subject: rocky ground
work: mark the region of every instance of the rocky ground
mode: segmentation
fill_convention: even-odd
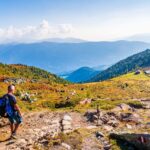
[[[18,132],[18,139],[15,140],[9,139],[10,134],[9,127],[7,119],[1,119],[0,124],[0,150],[21,150],[44,149],[61,150],[66,149],[96,150],[100,149],[105,150],[129,150],[127,149],[134,150],[140,149],[145,150],[150,149],[150,134],[149,136],[150,128],[149,130],[150,124],[149,122],[150,118],[150,110],[142,108],[135,108],[125,104],[121,104],[114,109],[109,111],[93,110],[86,111],[85,113],[71,112],[50,112],[46,111],[44,112],[40,112],[24,113],[23,117],[24,119],[23,123],[20,128]]]

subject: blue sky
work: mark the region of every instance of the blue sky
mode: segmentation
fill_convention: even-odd
[[[146,33],[150,33],[150,1],[148,0],[0,0],[0,40],[3,36],[4,41],[10,40],[11,41],[14,37],[17,40],[40,40],[45,38],[62,37],[72,37],[81,38],[89,40],[113,40],[130,36],[137,34]],[[35,33],[39,30],[40,28],[40,33]]]

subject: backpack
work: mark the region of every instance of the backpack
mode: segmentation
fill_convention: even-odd
[[[7,95],[1,98],[0,99],[0,115],[1,117],[5,117],[12,116],[14,112],[13,112],[11,104],[9,99]]]
[[[1,117],[5,117],[6,115],[6,110],[5,112],[6,105],[5,98],[3,97],[1,98],[0,99],[0,115]]]

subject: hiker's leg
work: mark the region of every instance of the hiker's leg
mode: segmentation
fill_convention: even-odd
[[[13,134],[14,128],[14,124],[12,123],[10,123],[11,134]]]
[[[12,133],[13,135],[14,127],[14,121],[12,117],[8,117],[10,124],[11,135]]]
[[[18,129],[18,128],[22,122],[22,118],[20,117],[18,113],[17,112],[15,116],[15,120],[16,122],[15,127],[13,132],[16,133]]]
[[[18,128],[20,124],[16,123],[18,124],[15,124],[15,129],[14,127],[13,133],[16,133]]]

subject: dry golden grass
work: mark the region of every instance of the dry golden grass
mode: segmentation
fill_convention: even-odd
[[[68,110],[73,109],[78,110],[83,109],[87,109],[96,107],[96,105],[100,105],[101,110],[102,109],[109,109],[114,107],[120,103],[127,103],[132,102],[133,99],[149,98],[150,96],[150,77],[149,77],[143,73],[142,73],[138,75],[134,75],[134,73],[130,73],[107,81],[93,83],[81,84],[68,84],[48,83],[42,82],[32,83],[28,81],[26,83],[18,84],[16,86],[16,95],[18,102],[20,106],[23,111],[31,111],[45,109],[54,110],[59,108],[60,109],[66,109]],[[18,93],[22,93],[28,92],[30,94],[34,94],[34,98],[38,99],[36,101],[32,103],[25,101],[22,100]],[[0,94],[1,96],[6,93],[8,84],[3,82],[4,81],[0,81]],[[79,105],[79,102],[85,99],[86,98],[94,99],[95,101],[88,105]],[[0,76],[1,79],[3,77],[1,76]]]

